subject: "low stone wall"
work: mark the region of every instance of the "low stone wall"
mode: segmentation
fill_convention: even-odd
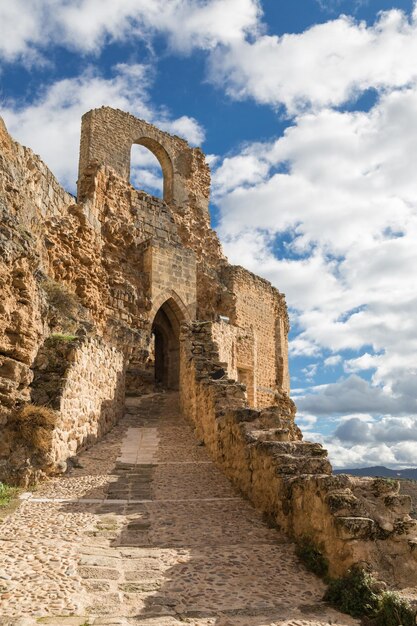
[[[110,346],[106,345],[102,339],[97,337],[84,340],[70,355],[70,363],[65,375],[65,383],[62,390],[59,410],[60,416],[55,430],[54,447],[54,463],[58,462],[76,454],[79,449],[91,445],[109,431],[112,427],[123,414],[125,382],[124,357],[123,353]]]
[[[0,478],[14,483],[25,485],[36,482],[47,475],[65,472],[67,460],[77,454],[79,450],[91,445],[109,431],[123,413],[125,390],[125,357],[123,353],[106,343],[99,337],[76,337],[53,335],[48,338],[40,349],[34,363],[33,370],[34,377],[31,387],[31,405],[34,417],[38,406],[41,412],[44,407],[56,411],[56,417],[48,447],[40,452],[36,444],[36,433],[32,440],[22,440],[19,434],[19,414],[12,418],[6,434],[9,441],[9,453],[0,468]]]
[[[410,498],[399,494],[399,481],[356,478],[345,475],[333,475],[326,451],[317,443],[304,442],[300,431],[294,422],[295,405],[285,393],[276,393],[276,406],[256,410],[247,407],[242,384],[218,375],[223,371],[216,344],[213,338],[212,323],[196,323],[182,326],[181,347],[181,408],[185,415],[194,422],[199,437],[203,439],[211,455],[237,487],[276,525],[297,541],[307,537],[321,549],[329,562],[330,574],[336,576],[343,574],[353,563],[368,562],[379,577],[401,586],[417,584],[417,521],[410,518]]]
[[[50,337],[41,349],[35,362],[35,374],[32,393],[32,399],[35,404],[51,406],[60,413],[54,432],[52,455],[53,462],[57,464],[76,454],[79,449],[92,444],[110,429],[122,414],[124,403],[124,357],[122,353],[109,346],[99,337],[70,340],[58,338]]]

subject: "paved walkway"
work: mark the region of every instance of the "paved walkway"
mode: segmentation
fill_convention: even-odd
[[[28,626],[41,623],[56,626],[118,625],[165,626],[316,626],[328,623],[350,625],[357,622],[326,607],[321,601],[324,589],[322,582],[304,569],[295,556],[293,545],[282,535],[266,526],[251,505],[236,493],[227,480],[210,460],[204,447],[196,440],[190,427],[179,414],[176,394],[170,393],[128,399],[126,417],[102,441],[80,456],[81,467],[72,469],[70,474],[42,485],[0,527],[0,626]]]

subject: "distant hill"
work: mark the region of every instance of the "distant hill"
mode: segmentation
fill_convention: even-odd
[[[357,476],[384,477],[402,479],[417,480],[417,468],[412,468],[400,470],[394,470],[381,466],[376,466],[372,467],[347,469],[338,469],[334,470],[334,473],[341,474],[348,474]]]

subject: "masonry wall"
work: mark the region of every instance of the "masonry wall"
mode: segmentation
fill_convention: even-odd
[[[287,337],[289,326],[284,296],[267,281],[258,277],[238,266],[230,266],[224,269],[225,280],[234,296],[229,312],[232,323],[244,329],[251,330],[254,336],[256,371],[255,392],[257,406],[268,406],[274,402],[274,395],[277,388],[289,393],[289,381]]]
[[[159,301],[162,305],[168,294],[175,292],[186,309],[190,319],[194,318],[196,313],[196,264],[195,255],[192,250],[184,249],[181,245],[168,246],[161,241],[157,244],[150,240],[144,244],[144,270],[149,277],[150,291],[150,298],[154,304],[152,312],[156,312],[156,307]]]
[[[33,379],[29,389],[30,397],[26,408],[30,409],[30,422],[23,422],[19,413],[13,414],[3,431],[3,444],[8,445],[6,465],[1,459],[0,470],[3,480],[24,485],[32,484],[47,476],[65,471],[67,460],[77,454],[79,450],[92,444],[109,431],[123,413],[125,392],[125,358],[122,352],[108,345],[99,337],[75,337],[57,334],[49,336],[39,350],[32,367]],[[43,416],[45,410],[51,414],[46,423]]]
[[[155,127],[124,112],[106,107],[101,107],[85,114],[82,119],[78,195],[79,202],[84,200],[86,188],[84,176],[91,164],[108,165],[118,175],[128,183],[130,174],[130,151],[133,143],[144,145],[153,152],[160,162],[164,176],[164,201],[180,206],[188,205],[207,214],[210,185],[209,170],[202,152],[197,148],[190,148],[187,142],[175,136],[171,136]]]
[[[245,393],[248,404],[253,407],[257,406],[256,385],[257,376],[256,367],[256,347],[254,335],[251,329],[246,330],[221,320],[219,323],[211,323],[212,335],[217,347],[220,361],[224,364],[228,377],[245,385]]]
[[[54,434],[53,459],[56,464],[74,455],[82,448],[91,445],[107,433],[123,414],[125,397],[125,361],[123,352],[107,345],[99,338],[88,338],[72,351],[65,376],[65,381],[59,403],[59,417]]]
[[[320,444],[302,441],[301,433],[294,423],[295,406],[284,392],[278,396],[276,406],[258,410],[248,408],[241,384],[226,379],[216,380],[216,373],[222,365],[211,324],[183,325],[181,341],[181,375],[180,398],[182,411],[193,422],[198,434],[204,441],[212,457],[231,480],[270,520],[294,539],[299,540],[307,537],[321,549],[329,562],[331,575],[340,576],[354,563],[367,561],[379,577],[404,587],[417,583],[417,521],[410,518],[410,497],[399,494],[399,482],[390,480],[354,478],[346,475],[333,476],[326,452]]]

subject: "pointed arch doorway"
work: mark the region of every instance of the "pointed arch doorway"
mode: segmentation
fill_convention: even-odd
[[[171,297],[166,300],[159,308],[156,313],[153,321],[151,331],[154,343],[154,362],[155,382],[168,389],[179,389],[180,375],[180,343],[179,339],[181,322],[185,319],[185,315],[176,301]]]

